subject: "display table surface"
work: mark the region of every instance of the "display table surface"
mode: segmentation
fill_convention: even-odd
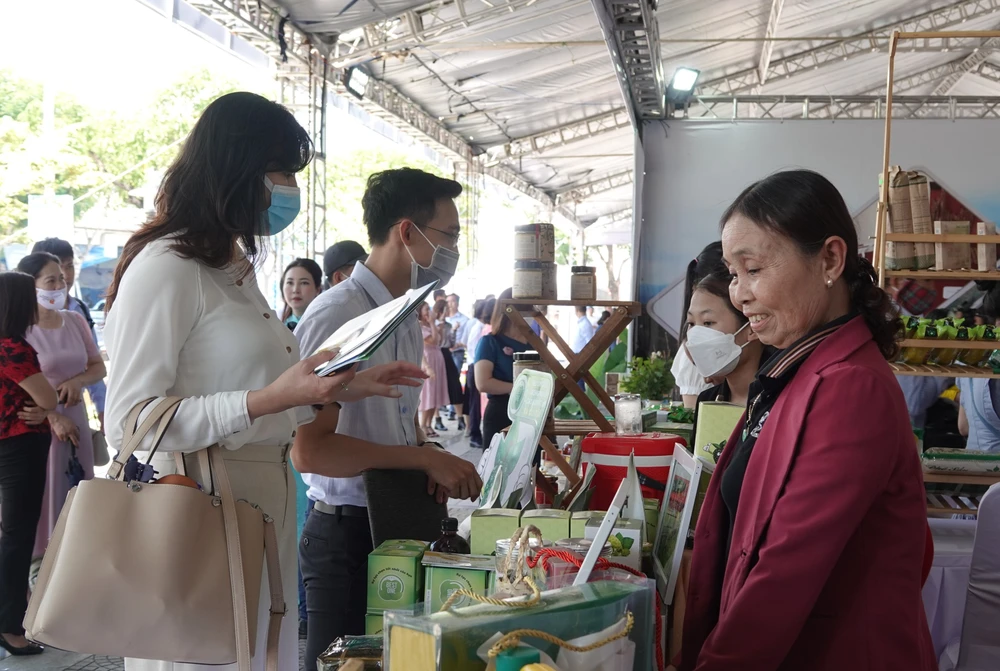
[[[962,627],[976,525],[975,520],[929,519],[935,550],[932,567],[923,589],[923,600],[937,659],[948,645],[960,639]]]

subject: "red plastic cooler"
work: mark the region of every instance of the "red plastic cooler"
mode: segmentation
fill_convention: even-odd
[[[627,472],[629,457],[633,452],[642,491],[644,498],[655,498],[661,502],[664,495],[675,445],[686,445],[685,440],[676,435],[663,433],[646,433],[624,437],[613,433],[591,433],[582,440],[582,459],[585,475],[588,468],[596,468],[593,483],[595,489],[589,505],[592,510],[607,510]]]

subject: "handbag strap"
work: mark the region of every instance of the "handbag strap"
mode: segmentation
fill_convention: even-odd
[[[155,399],[144,401],[137,405],[129,414],[124,429],[128,439],[123,438],[123,442],[118,454],[109,467],[107,475],[108,479],[123,479],[124,468],[129,458],[142,443],[155,425],[156,431],[150,451],[150,460],[158,447],[165,433],[178,409],[182,399],[174,397],[166,397],[161,399],[143,421],[138,426],[134,426],[141,412],[152,403]]]

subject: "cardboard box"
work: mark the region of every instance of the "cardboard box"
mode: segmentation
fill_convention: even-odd
[[[565,539],[570,537],[571,523],[571,513],[565,510],[555,509],[536,509],[523,512],[521,516],[521,526],[533,525],[539,529],[543,539],[554,542]]]
[[[491,584],[491,574],[495,572],[495,558],[491,556],[437,553],[428,551],[423,558],[425,594],[424,599],[427,614],[439,612],[455,590],[466,590],[485,595]],[[452,603],[453,608],[472,605],[473,599],[463,596]]]
[[[643,533],[645,522],[640,520],[618,519],[608,541],[612,545],[613,554],[609,561],[626,565],[636,570],[641,570]],[[584,537],[589,540],[594,539],[601,524],[601,520],[589,520],[586,525]]]
[[[971,245],[964,243],[946,243],[936,242],[935,247],[935,269],[940,270],[952,270],[971,269]],[[934,234],[970,234],[970,221],[934,221]]]
[[[984,243],[982,244],[977,244],[977,269],[981,271],[992,271],[996,269],[997,255],[997,245],[993,243]],[[996,224],[991,222],[977,222],[977,235],[996,235]]]
[[[366,616],[365,635],[372,636],[383,635],[384,631],[384,616],[383,612],[372,612],[370,609]]]
[[[520,511],[513,509],[476,509],[471,516],[471,528],[470,545],[471,553],[475,555],[490,555],[495,553],[497,540],[511,538],[520,526]]]
[[[423,547],[407,542],[385,542],[373,551],[368,557],[368,574],[367,607],[370,612],[388,609],[396,609],[412,605],[418,602],[423,593],[423,572],[421,562],[424,552]]]
[[[574,512],[571,517],[571,521],[570,538],[574,538],[581,539],[585,537],[585,528],[590,520],[597,520],[598,527],[603,520],[607,511],[599,511],[587,510],[583,511]]]

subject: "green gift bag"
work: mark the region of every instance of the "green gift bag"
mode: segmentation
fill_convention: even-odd
[[[622,621],[630,612],[635,621],[627,637],[636,644],[633,671],[647,671],[654,667],[655,631],[655,582],[636,578],[628,581],[600,581],[543,592],[539,603],[527,607],[505,606],[484,603],[423,616],[410,616],[393,612],[387,615],[386,662],[388,671],[484,671],[487,665],[478,655],[479,648],[497,634],[505,634],[526,629],[539,630],[559,639],[568,640],[600,632]],[[558,644],[532,638],[530,644],[555,659],[558,655]]]

